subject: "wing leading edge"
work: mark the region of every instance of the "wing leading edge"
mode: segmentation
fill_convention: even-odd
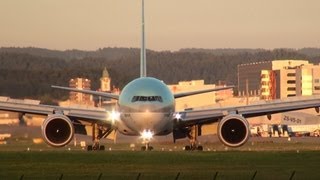
[[[74,108],[70,108],[57,106],[39,105],[35,104],[19,103],[4,101],[0,101],[0,110],[15,112],[23,113],[27,113],[41,115],[48,115],[58,113],[60,113],[70,118],[81,119],[90,122],[98,122],[103,123],[110,124],[113,122],[109,122],[108,118],[108,114],[104,109],[96,108],[90,109]]]
[[[200,94],[205,93],[211,92],[224,90],[229,89],[231,89],[235,87],[233,86],[228,86],[219,88],[208,89],[196,91],[187,92],[179,93],[174,94],[174,98],[180,98],[188,96]]]
[[[111,93],[102,92],[87,90],[83,90],[75,88],[71,88],[59,86],[51,86],[52,88],[64,90],[70,91],[83,93],[88,94],[104,97],[114,99],[119,99],[119,95]]]

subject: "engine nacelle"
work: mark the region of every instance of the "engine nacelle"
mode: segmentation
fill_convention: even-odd
[[[228,115],[226,116],[219,122],[218,127],[218,136],[221,142],[227,146],[232,147],[237,147],[241,146],[245,143],[246,143],[249,138],[250,134],[250,131],[248,121],[243,117],[241,115],[233,114],[234,115]]]
[[[66,145],[73,139],[74,133],[74,127],[70,119],[66,116],[58,114],[53,114],[55,115],[51,115],[46,119],[45,119],[42,125],[42,135],[47,144],[48,144],[55,147],[61,147]]]

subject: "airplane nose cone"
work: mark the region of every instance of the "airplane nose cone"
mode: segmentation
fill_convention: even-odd
[[[142,112],[130,113],[130,118],[127,118],[126,121],[125,121],[128,127],[138,133],[144,132],[142,131],[144,130],[149,130],[156,134],[162,133],[162,132],[171,128],[170,124],[169,115],[165,113],[161,112],[151,112],[145,111],[147,112]]]
[[[141,105],[138,107],[138,111],[146,114],[147,117],[148,115],[148,113],[152,112],[156,112],[160,110],[160,108],[163,108],[153,104],[142,104],[144,105]]]
[[[136,126],[136,128],[141,129],[154,129],[158,127],[159,127],[164,119],[164,114],[162,113],[157,113],[146,111],[144,112],[138,113],[134,113],[131,115],[132,121]]]

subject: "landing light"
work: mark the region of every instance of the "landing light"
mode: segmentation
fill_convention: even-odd
[[[176,119],[179,120],[180,120],[182,116],[181,115],[180,113],[177,113],[175,116]]]
[[[153,138],[154,133],[152,131],[148,130],[142,130],[144,131],[139,134],[141,134],[141,138],[145,140],[149,140]]]
[[[114,123],[119,120],[120,120],[120,113],[114,110],[110,111],[112,112],[108,112],[108,120],[109,120],[113,121],[111,122]]]

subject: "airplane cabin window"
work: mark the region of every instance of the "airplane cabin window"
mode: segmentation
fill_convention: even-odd
[[[133,96],[132,100],[131,101],[131,102],[135,102],[139,100],[139,96]]]
[[[136,101],[145,102],[147,101],[152,102],[156,101],[160,102],[164,102],[163,101],[161,96],[133,96],[132,100],[130,101],[133,102],[138,102]]]

